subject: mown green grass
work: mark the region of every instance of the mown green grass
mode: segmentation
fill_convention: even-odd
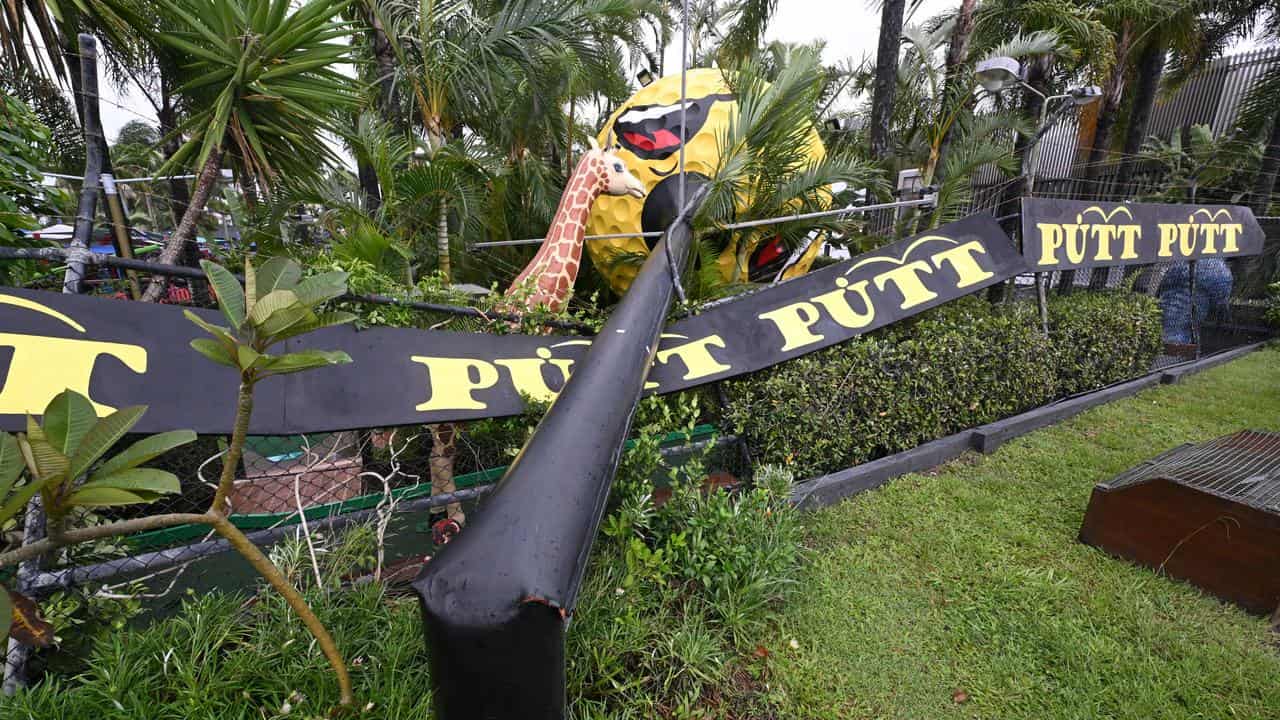
[[[1269,349],[1184,381],[1089,411],[1067,422],[1009,443],[991,457],[967,456],[924,476],[912,475],[807,518],[811,553],[800,591],[785,612],[767,662],[772,711],[781,718],[1209,718],[1280,718],[1280,647],[1264,620],[1222,604],[1194,588],[1081,545],[1076,538],[1093,485],[1177,443],[1205,440],[1244,428],[1280,430],[1280,351]]]

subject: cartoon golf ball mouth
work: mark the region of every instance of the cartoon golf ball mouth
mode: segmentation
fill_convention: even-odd
[[[678,101],[673,104],[633,105],[614,120],[612,126],[616,140],[638,158],[645,160],[665,160],[677,152],[682,143],[682,138],[691,138],[701,131],[708,118],[712,105],[719,101],[734,101],[734,96],[727,93],[718,93],[698,98],[688,98],[683,105]],[[663,175],[669,174],[675,170],[674,166]]]
[[[658,238],[639,238],[638,233],[664,230],[679,212],[679,150],[684,147],[686,185],[714,178],[720,159],[720,142],[727,134],[738,111],[738,103],[719,69],[690,69],[686,75],[684,100],[682,105],[680,75],[664,77],[639,90],[606,121],[597,139],[603,145],[616,145],[615,153],[645,188],[646,197],[602,196],[596,201],[587,222],[587,235],[634,234],[638,236],[589,241],[586,245],[591,261],[618,294],[625,292]],[[787,265],[793,253],[775,238],[755,242],[750,252],[740,259],[734,240],[716,260],[723,279],[769,279],[781,272],[806,272],[813,259],[807,251],[803,261]],[[817,160],[826,154],[815,128],[809,131],[808,155]]]

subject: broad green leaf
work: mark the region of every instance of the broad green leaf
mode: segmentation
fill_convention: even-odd
[[[78,488],[77,493],[87,489],[110,488],[132,491],[141,491],[159,494],[174,494],[180,492],[181,488],[178,478],[172,473],[152,468],[134,468],[107,475],[99,474]]]
[[[289,258],[277,257],[268,260],[256,269],[256,289],[259,302],[273,292],[277,290],[291,290],[296,286],[301,277],[301,268],[296,262]]]
[[[241,369],[246,369],[254,365],[260,354],[247,345],[236,345],[238,365]]]
[[[298,326],[308,324],[313,321],[315,314],[308,308],[300,304],[294,307],[274,313],[259,328],[260,332],[270,338],[271,343],[277,342],[282,335],[287,335],[286,331]]]
[[[234,335],[232,335],[229,329],[208,322],[189,310],[184,310],[184,315],[187,319],[206,331],[223,342],[234,345],[237,341]]]
[[[67,478],[74,480],[88,470],[90,466],[104,454],[134,426],[146,411],[146,406],[130,406],[119,410],[99,420],[85,436],[76,453],[72,456]]]
[[[38,479],[29,479],[28,483],[20,487],[4,500],[0,508],[0,524],[4,523],[24,510],[28,502],[49,480],[47,477]]]
[[[246,308],[251,309],[256,303],[258,298],[257,287],[257,274],[251,259],[246,257],[245,262],[245,270],[244,274],[245,280],[245,286]]]
[[[246,300],[245,293],[236,279],[226,268],[206,260],[201,260],[200,265],[214,288],[220,310],[229,322],[232,328],[239,328],[243,323],[246,313]]]
[[[315,319],[304,323],[300,323],[274,335],[274,339],[278,342],[317,330],[354,321],[357,317],[351,313],[340,311],[332,311],[315,314]]]
[[[124,450],[108,459],[99,467],[94,476],[113,474],[128,469],[136,467],[182,445],[195,441],[197,436],[192,430],[175,430],[146,437],[134,443]]]
[[[296,294],[291,290],[273,290],[262,296],[250,311],[249,320],[256,327],[261,329],[265,322],[275,313],[292,308],[306,310],[305,306],[300,303]]]
[[[238,369],[238,364],[232,358],[225,345],[216,341],[205,338],[198,338],[190,342],[190,346],[198,352],[214,362],[219,364]]]
[[[105,487],[80,489],[68,496],[66,501],[69,506],[90,507],[102,507],[128,505],[153,502],[160,495],[144,491],[134,491]]]
[[[30,447],[37,471],[42,479],[50,479],[63,476],[66,472],[70,463],[69,458],[57,450],[47,439],[43,430],[29,414],[27,420],[27,442]]]
[[[68,456],[73,454],[85,434],[97,419],[97,415],[91,403],[87,398],[72,390],[66,390],[53,398],[45,410],[42,422],[45,438],[58,452]]]
[[[341,271],[331,271],[308,277],[300,282],[294,291],[301,303],[312,308],[324,302],[341,296],[347,292],[348,273]]]
[[[351,359],[347,353],[340,351],[306,350],[272,358],[269,362],[263,364],[263,369],[267,372],[278,375],[288,374],[318,367],[350,363]]]
[[[14,437],[6,433],[0,432],[0,500],[5,497],[21,473],[25,466],[17,441]],[[4,617],[0,613],[0,618]]]

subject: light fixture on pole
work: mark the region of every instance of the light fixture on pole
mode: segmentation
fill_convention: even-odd
[[[1007,57],[992,57],[980,61],[975,68],[975,76],[980,85],[989,92],[998,92],[1009,87],[1021,84],[1020,73],[1021,67],[1017,60]]]
[[[636,78],[642,87],[646,87],[654,81],[654,77],[651,71],[647,68],[643,68],[637,73]]]
[[[1026,196],[1033,194],[1039,155],[1039,142],[1052,124],[1047,112],[1050,105],[1055,101],[1070,100],[1070,104],[1064,106],[1063,110],[1070,107],[1083,107],[1097,101],[1102,95],[1101,89],[1095,85],[1072,87],[1063,94],[1048,96],[1021,78],[1021,67],[1017,60],[1009,57],[998,56],[981,60],[975,67],[974,74],[978,83],[989,92],[996,93],[1009,89],[1020,87],[1037,95],[1042,99],[1035,133],[1023,150],[1022,173],[1026,178]],[[1044,334],[1048,335],[1047,301],[1044,284],[1044,273],[1036,273],[1037,300]]]
[[[1102,92],[1101,87],[1094,85],[1089,85],[1069,89],[1067,94],[1071,97],[1073,103],[1078,106],[1085,106],[1093,103],[1101,98]]]

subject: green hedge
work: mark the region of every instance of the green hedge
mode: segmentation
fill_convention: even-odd
[[[1162,325],[1160,311],[1154,299],[1144,295],[1125,292],[1105,293],[1073,293],[1049,304],[1050,326],[1058,377],[1056,396],[1061,397],[1091,391],[1124,379],[1149,372],[1155,358],[1162,348]]]
[[[748,442],[755,462],[785,464],[799,477],[809,477],[845,468],[1036,407],[1058,398],[1147,372],[1160,349],[1160,311],[1152,299],[1129,293],[1078,293],[1050,301],[1050,339],[1042,337],[1034,303],[994,306],[973,297],[944,306],[912,320],[728,383],[727,419]]]

